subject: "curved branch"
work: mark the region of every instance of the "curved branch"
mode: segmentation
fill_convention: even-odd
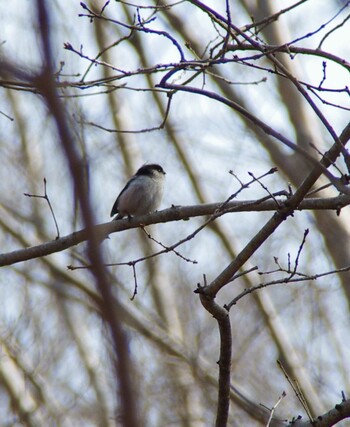
[[[266,134],[271,136],[302,156],[317,168],[320,168],[324,174],[340,192],[350,194],[350,190],[341,184],[338,179],[334,178],[324,165],[312,156],[304,149],[293,142],[258,118],[236,102],[214,92],[195,87],[168,83],[168,79],[179,70],[174,69],[165,75],[158,86],[172,90],[193,93],[204,96],[222,103],[222,104],[226,105],[236,111],[244,117],[263,130]],[[337,157],[344,148],[341,143],[337,143],[339,139],[335,138],[336,144],[340,150]],[[323,157],[325,158],[327,154]]]

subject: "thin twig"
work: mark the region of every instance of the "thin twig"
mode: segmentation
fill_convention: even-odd
[[[341,23],[337,25],[325,34],[321,40],[317,48],[320,49],[321,49],[322,45],[327,38],[335,31],[342,27],[347,21],[350,17],[350,15],[348,15]],[[349,0],[340,11],[338,14],[347,7],[349,6],[350,2]]]
[[[146,229],[143,225],[140,226],[141,230],[145,233],[148,238],[159,245],[165,249],[165,253],[172,252],[177,256],[185,261],[193,264],[197,264],[199,262],[198,261],[187,258],[181,254],[177,251],[175,249],[173,246],[169,246],[171,247],[165,245],[151,236],[151,235]],[[162,253],[164,253],[163,250]]]
[[[256,266],[253,267],[249,269],[238,273],[234,275],[230,281],[231,282],[243,276],[244,275],[248,274],[253,271],[255,271],[259,268]]]
[[[301,273],[296,273],[292,276],[290,275],[290,271],[279,269],[267,272],[258,272],[259,275],[270,274],[281,272],[287,272],[289,275],[286,277],[267,282],[264,282],[252,287],[244,289],[243,291],[234,298],[232,300],[229,304],[225,304],[224,307],[228,312],[234,304],[235,306],[239,300],[243,298],[247,295],[267,287],[277,285],[285,284],[298,283],[308,281],[314,281],[320,278],[350,271],[350,266],[342,268],[336,269],[325,272],[312,275],[309,275]]]
[[[230,174],[235,177],[236,180],[240,183],[241,187],[238,191],[232,194],[223,204],[222,208],[233,199],[237,197],[240,192],[247,188],[252,184],[255,182],[259,182],[261,186],[261,184],[259,180],[269,175],[277,172],[278,168],[274,167],[265,173],[264,173],[257,178],[251,173],[249,171],[248,174],[253,178],[250,182],[244,183],[234,174],[232,170],[229,171]],[[274,198],[274,196],[269,193],[272,198]]]
[[[0,111],[1,116],[2,115],[11,121],[14,121],[14,118],[11,117],[2,111]]]
[[[292,388],[296,396],[303,407],[311,423],[313,420],[313,418],[309,408],[307,404],[307,402],[299,385],[296,379],[291,379],[280,360],[276,360],[279,367],[282,371],[285,377]]]
[[[137,294],[138,285],[137,280],[136,268],[136,264],[134,263],[132,263],[133,274],[134,280],[134,291],[132,297],[131,296],[130,300],[133,301]]]
[[[275,404],[272,408],[269,408],[264,405],[260,405],[269,410],[270,414],[268,421],[266,425],[266,427],[269,427],[271,422],[273,418],[273,416],[277,407],[286,396],[287,395],[285,391],[283,391],[281,396],[280,396]]]
[[[55,239],[56,240],[58,240],[60,238],[60,234],[58,226],[56,219],[51,203],[47,194],[47,181],[45,177],[44,176],[43,182],[44,180],[44,196],[39,195],[35,195],[26,193],[24,193],[25,196],[30,197],[45,199],[47,202],[49,207],[55,224],[57,235]]]
[[[163,120],[160,125],[152,127],[135,130],[126,130],[114,129],[110,129],[98,124],[91,122],[82,121],[82,123],[86,124],[111,133],[133,134],[143,134],[149,132],[151,132],[163,129],[165,126],[169,113],[173,94],[169,91],[167,94],[168,99],[166,109]]]
[[[280,205],[277,199],[276,198],[260,180],[260,176],[259,178],[256,178],[252,172],[248,172],[248,173],[255,181],[259,183],[262,188],[268,193],[275,202],[278,209],[279,206],[280,208]],[[273,173],[277,171],[278,170],[277,168],[273,168],[269,173]]]
[[[298,249],[298,251],[294,264],[294,269],[291,276],[292,278],[296,273],[298,266],[299,259],[303,248],[305,244],[307,236],[309,233],[309,229],[306,229],[304,232],[303,239]]]

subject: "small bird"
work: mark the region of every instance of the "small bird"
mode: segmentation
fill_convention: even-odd
[[[127,216],[148,214],[155,211],[159,205],[162,198],[165,172],[161,166],[157,164],[146,164],[139,169],[136,173],[127,183],[117,198],[114,204],[110,215],[111,217],[118,214],[115,219],[117,220]]]

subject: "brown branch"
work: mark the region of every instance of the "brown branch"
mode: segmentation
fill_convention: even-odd
[[[350,271],[350,266],[346,267],[328,271],[312,275],[308,275],[299,273],[296,273],[292,276],[289,275],[288,277],[277,279],[273,281],[261,283],[258,285],[245,289],[238,295],[228,304],[224,304],[224,308],[228,311],[241,299],[247,295],[259,290],[267,287],[276,285],[285,284],[298,283],[308,281],[313,281],[326,276],[342,273]],[[289,273],[291,272],[286,270],[278,269],[272,272],[264,273],[258,272],[258,274],[269,274],[279,272],[284,272]],[[230,280],[233,281],[241,275],[237,274]],[[253,270],[252,269],[247,271],[249,272]]]
[[[266,56],[275,67],[284,74],[302,95],[306,100],[315,113],[321,121],[334,140],[339,146],[340,151],[344,150],[343,149],[342,144],[338,141],[338,137],[330,124],[324,115],[318,107],[313,101],[307,92],[295,77],[289,72],[288,68],[283,65],[274,55],[270,53],[266,53]],[[239,35],[250,44],[255,47],[258,51],[264,52],[263,46],[252,38],[248,36],[237,27],[220,15],[216,13],[216,18],[220,17],[220,19],[238,35]],[[162,80],[163,85],[167,85],[167,75]],[[196,4],[203,6],[201,2],[196,0],[191,0]],[[242,111],[239,112],[246,117],[248,116]],[[235,107],[232,107],[238,111],[239,110],[236,105]],[[293,41],[295,42],[301,40],[301,38]],[[244,110],[241,106],[237,106],[242,110]],[[320,30],[316,30],[313,34],[318,31]],[[329,22],[334,19],[333,17]],[[309,36],[310,32],[306,35]],[[320,27],[321,29],[324,25]]]
[[[180,56],[180,61],[185,61],[185,57],[182,49],[178,41],[167,32],[165,31],[155,30],[145,27],[146,23],[140,22],[136,25],[131,25],[109,18],[100,15],[91,10],[85,3],[81,2],[80,4],[82,8],[88,11],[88,14],[78,14],[82,17],[87,17],[91,19],[99,19],[111,23],[118,25],[124,28],[141,32],[148,34],[153,34],[161,36],[166,38],[174,45],[178,52]]]
[[[23,194],[26,196],[30,198],[34,197],[35,198],[40,198],[46,200],[48,204],[51,214],[53,218],[57,233],[55,240],[59,239],[60,235],[59,228],[57,222],[51,203],[47,194],[47,181],[45,177],[44,180],[44,196],[40,195],[36,195],[25,193]]]
[[[325,34],[321,40],[318,46],[318,49],[321,49],[321,47],[325,40],[334,32],[343,26],[347,21],[350,17],[350,15],[348,15],[341,23],[337,25]],[[349,6],[350,2],[348,1],[344,7],[344,8],[348,6]]]
[[[231,23],[222,15],[215,10],[207,6],[206,4],[199,0],[190,0],[190,2],[209,15],[215,22],[221,26],[226,30],[228,26],[231,26],[233,32],[235,32],[235,40],[238,34],[252,47],[248,48],[244,42],[239,42],[237,46],[238,51],[242,45],[245,49],[260,50],[264,53],[264,45],[259,43],[254,40],[248,35],[244,33],[249,27],[256,25],[256,24],[249,25],[239,28],[235,26]],[[272,47],[272,49],[269,53],[274,53],[275,48],[284,50],[286,53],[291,52],[295,49],[295,53],[303,53],[315,55],[324,57],[334,61],[350,70],[350,63],[344,59],[340,58],[335,55],[323,51],[318,49],[298,48],[287,44],[285,45],[276,47]],[[269,45],[266,45],[267,50]]]
[[[108,222],[94,226],[94,232],[97,234],[99,242],[110,234],[130,229],[138,228],[140,224],[147,225],[182,220],[186,220],[194,217],[211,215],[218,211],[223,205],[221,202],[219,203],[207,204],[188,206],[174,206],[159,212],[135,218]],[[88,240],[89,234],[87,228],[62,237],[54,241],[48,242],[35,246],[6,253],[0,254],[0,267],[26,261],[30,259],[38,258],[62,251]],[[342,196],[324,199],[320,198],[308,199],[303,200],[296,209],[300,211],[307,210],[333,210],[338,212],[344,207],[350,205],[350,196]],[[225,205],[225,214],[237,212],[251,212],[272,211],[276,211],[276,203],[273,199],[260,202],[255,200],[250,201],[233,201]]]
[[[323,168],[320,165],[315,166],[300,186],[294,195],[289,198],[275,213],[271,218],[251,240],[228,266],[207,286],[197,288],[197,293],[204,293],[214,298],[219,290],[223,287],[230,281],[232,277],[245,263],[261,246],[286,219],[293,214],[303,200],[307,193],[317,180],[322,173],[324,167],[328,167],[337,158],[341,151],[340,145],[344,146],[350,138],[350,122],[343,132],[339,139],[340,143],[335,142],[329,151],[325,155],[321,161]]]
[[[288,424],[294,427],[330,427],[335,425],[339,422],[345,419],[350,418],[350,399],[343,399],[341,403],[335,405],[335,407],[326,413],[319,416],[311,421],[301,421],[300,419]]]
[[[308,90],[325,105],[327,105],[346,111],[350,111],[350,107],[347,107],[327,101],[320,96],[317,92],[316,90],[323,91],[323,89],[319,88],[315,90],[314,88],[309,85],[307,86]],[[350,95],[349,89],[347,86],[346,88],[339,90],[336,91],[339,92],[345,92],[349,94]]]
[[[345,59],[338,56],[334,54],[320,49],[316,49],[301,47],[297,47],[292,45],[286,44],[278,46],[261,44],[256,45],[252,45],[248,43],[241,43],[237,45],[229,44],[227,48],[228,51],[259,51],[263,52],[255,59],[257,59],[264,56],[268,54],[280,53],[295,54],[299,54],[320,57],[334,62],[341,66],[350,71],[350,62]]]
[[[218,305],[212,298],[208,298],[207,296],[202,294],[200,297],[201,302],[204,308],[217,320],[220,334],[220,356],[218,364],[219,366],[219,377],[218,400],[216,422],[215,426],[218,427],[226,426],[229,414],[230,394],[230,377],[231,369],[232,347],[232,339],[230,319],[227,311]],[[205,277],[204,280],[206,282]]]
[[[36,0],[38,23],[42,48],[42,54],[44,59],[42,72],[40,76],[36,76],[37,84],[41,89],[48,108],[55,122],[60,142],[65,155],[74,184],[74,188],[80,207],[88,238],[87,252],[90,262],[94,267],[92,271],[96,285],[102,297],[100,307],[108,324],[115,357],[113,361],[115,378],[118,382],[117,392],[114,401],[119,402],[123,426],[128,427],[138,427],[137,399],[132,386],[131,360],[129,352],[127,338],[119,314],[118,309],[115,305],[116,300],[113,296],[103,263],[98,238],[94,225],[94,219],[88,192],[84,184],[84,166],[77,150],[75,141],[71,132],[65,109],[57,95],[57,91],[53,79],[53,62],[51,40],[51,29],[49,11],[46,0]]]
[[[226,98],[216,93],[195,87],[168,83],[168,79],[178,70],[174,69],[165,75],[158,86],[161,87],[176,91],[180,91],[192,93],[204,96],[226,105],[239,113],[244,117],[263,130],[268,135],[273,137],[305,158],[309,162],[317,168],[321,169],[323,174],[327,177],[338,190],[346,194],[350,194],[350,191],[348,187],[344,186],[339,178],[335,178],[327,169],[324,165],[308,153],[309,152],[296,144],[258,118],[236,102]],[[338,140],[334,134],[336,143],[341,152],[344,148],[341,143],[338,143]],[[293,83],[298,84],[293,77]],[[332,134],[335,133],[330,130]]]
[[[294,392],[296,396],[306,413],[310,421],[312,421],[312,415],[304,395],[300,387],[300,386],[295,378],[291,378],[280,360],[276,360],[279,367],[282,371],[284,375]]]
[[[110,129],[92,122],[86,122],[82,121],[83,124],[86,124],[111,133],[137,134],[151,132],[158,130],[160,130],[164,128],[167,121],[170,110],[171,103],[172,99],[172,93],[168,92],[167,95],[168,99],[166,108],[162,122],[157,126],[149,127],[141,129],[135,130]],[[128,88],[128,90],[133,90],[130,88]]]
[[[256,22],[254,21],[252,24],[246,25],[242,28],[241,29],[242,31],[246,31],[257,27],[270,25],[272,23],[278,20],[280,16],[290,11],[295,8],[297,8],[308,0],[301,0],[296,3],[284,9],[282,9],[274,14]]]

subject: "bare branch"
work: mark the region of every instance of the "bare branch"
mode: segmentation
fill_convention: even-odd
[[[335,405],[335,407],[326,413],[318,416],[317,418],[310,421],[301,421],[300,417],[299,419],[292,423],[293,427],[330,427],[335,425],[339,422],[345,419],[350,418],[350,399],[347,400],[343,399],[341,403]]]
[[[233,305],[237,304],[238,301],[247,295],[252,293],[256,291],[267,287],[276,285],[285,284],[297,283],[316,280],[323,277],[336,274],[348,272],[350,271],[350,266],[347,267],[336,269],[325,272],[312,275],[300,273],[296,273],[292,275],[271,281],[259,284],[250,288],[245,289],[238,295],[228,304],[225,304],[224,307],[229,312]],[[290,269],[286,270],[282,268],[269,272],[257,272],[261,275],[266,274],[272,274],[278,272],[284,272],[290,274]],[[240,276],[238,274],[233,277],[231,282]],[[257,269],[255,268],[247,271],[248,272]]]
[[[145,33],[158,35],[166,38],[171,41],[173,45],[177,48],[180,56],[180,61],[185,61],[185,57],[182,49],[180,45],[175,38],[171,36],[168,32],[155,30],[145,27],[145,23],[139,22],[138,25],[132,25],[126,24],[120,21],[104,17],[92,11],[85,3],[81,2],[81,6],[88,11],[88,14],[79,14],[79,16],[86,17],[93,19],[100,19],[117,25],[131,30],[139,31]]]
[[[24,195],[28,197],[41,198],[47,201],[49,207],[53,218],[57,233],[57,235],[55,239],[56,240],[60,238],[60,234],[58,226],[56,219],[51,203],[47,194],[47,182],[45,177],[44,179],[44,196],[38,195],[31,195],[33,194],[24,193]]]
[[[218,427],[226,426],[229,412],[230,390],[230,380],[232,351],[232,339],[230,319],[227,311],[214,302],[213,298],[209,298],[205,295],[201,294],[200,299],[203,306],[217,321],[218,323],[220,335],[220,356],[218,364],[219,364],[219,378],[218,401],[216,421],[215,426]],[[206,279],[204,275],[204,287],[206,287]]]
[[[189,206],[174,206],[165,210],[148,215],[133,218],[129,221],[128,219],[104,223],[95,226],[95,231],[100,241],[110,234],[138,227],[142,224],[146,225],[183,220],[194,217],[211,215],[215,214],[219,216],[223,213],[219,211],[224,203],[215,203],[213,204],[208,204]],[[58,240],[4,254],[0,254],[0,267],[40,257],[49,255],[53,253],[62,251],[88,240],[89,232],[84,229],[62,237]],[[333,198],[323,199],[319,198],[303,200],[296,209],[300,211],[305,210],[331,210],[340,211],[341,208],[350,204],[350,197],[345,195]],[[262,201],[233,201],[225,205],[225,213],[264,211],[276,211],[276,201],[263,199]]]
[[[310,155],[307,151],[291,141],[249,112],[239,104],[216,93],[193,87],[169,83],[167,81],[177,70],[173,70],[167,74],[162,80],[159,85],[161,87],[167,88],[172,90],[188,92],[198,94],[220,102],[226,105],[240,113],[243,116],[259,127],[268,135],[273,137],[302,156],[305,159],[318,168],[322,169],[322,173],[326,176],[339,191],[345,194],[350,194],[350,190],[342,184],[340,180],[332,175],[327,169],[323,162],[319,162]],[[338,143],[337,137],[335,140],[340,152],[344,149],[343,145]],[[347,133],[347,129],[350,125],[345,130]],[[325,162],[328,163],[329,159]],[[337,158],[336,156],[333,161]]]
[[[279,367],[282,371],[285,377],[292,388],[296,396],[303,407],[308,416],[310,421],[313,421],[313,419],[309,408],[307,404],[307,402],[298,383],[295,379],[291,379],[283,365],[281,361],[277,359],[277,363]]]
[[[197,293],[204,293],[214,298],[219,290],[229,282],[232,277],[243,265],[260,247],[280,225],[284,221],[290,216],[292,216],[295,210],[304,198],[312,186],[318,179],[322,172],[323,168],[316,166],[310,173],[294,194],[284,203],[280,207],[271,218],[251,240],[230,264],[205,288],[197,288]],[[335,142],[331,149],[328,151],[321,162],[325,166],[329,166],[330,162],[334,161],[338,156],[341,151],[338,142]],[[350,123],[344,130],[340,138],[342,144],[346,144],[350,138]]]
[[[254,59],[258,59],[268,54],[278,53],[297,54],[314,56],[323,58],[334,62],[341,66],[350,71],[350,62],[345,59],[335,55],[333,53],[324,51],[320,49],[315,49],[303,47],[298,47],[291,44],[285,44],[278,46],[273,46],[264,44],[260,45],[253,45],[246,43],[241,43],[238,45],[231,44],[226,48],[230,51],[260,50],[262,50],[262,52],[258,57],[254,57]]]
[[[268,427],[270,426],[273,419],[274,414],[277,407],[286,396],[286,392],[284,390],[281,396],[280,396],[275,404],[270,410],[270,408],[266,408],[270,411],[270,416],[268,421],[266,425],[266,427]]]
[[[88,243],[87,251],[91,264],[95,267],[91,269],[102,297],[101,309],[108,323],[116,358],[113,362],[115,371],[115,376],[118,381],[118,387],[122,392],[116,396],[116,401],[121,400],[120,406],[124,425],[128,427],[135,427],[139,426],[135,391],[132,386],[132,380],[129,368],[130,358],[125,332],[115,306],[116,299],[112,297],[111,289],[107,279],[97,236],[89,197],[89,193],[85,185],[83,164],[76,148],[64,106],[60,103],[53,80],[53,62],[51,40],[51,28],[47,6],[45,0],[37,0],[36,3],[42,50],[44,60],[42,73],[37,83],[43,93],[47,105],[54,119],[62,148],[65,154],[72,178],[86,228],[87,239]]]

